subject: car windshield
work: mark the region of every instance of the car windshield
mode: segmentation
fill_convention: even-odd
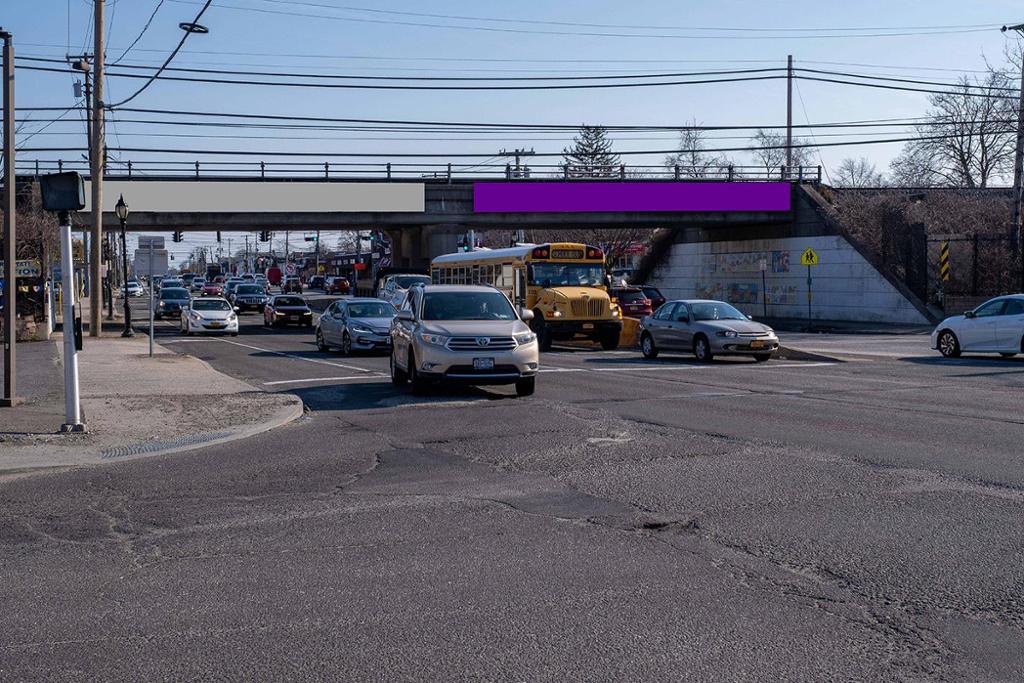
[[[396,310],[392,305],[383,302],[381,303],[371,302],[373,303],[351,303],[348,307],[349,316],[353,318],[390,318],[395,316]]]
[[[240,285],[235,288],[236,294],[259,294],[263,293],[263,289],[261,287],[254,285]]]
[[[430,276],[403,276],[395,278],[396,285],[400,288],[407,289],[416,284],[430,284]]]
[[[643,303],[646,298],[642,291],[621,291],[615,294],[619,301],[625,303]]]
[[[303,298],[287,296],[285,297],[278,297],[275,301],[274,305],[279,307],[284,306],[304,306],[305,304]]]
[[[182,281],[178,280],[163,280],[161,283],[162,288],[177,288],[182,286]]]
[[[657,288],[651,287],[643,287],[642,290],[648,298],[661,298],[661,293]]]
[[[499,292],[434,292],[425,294],[422,319],[427,320],[515,320],[517,316],[508,299]]]
[[[185,300],[189,298],[189,293],[184,288],[162,288],[160,295],[161,299],[174,300]]]
[[[554,286],[596,286],[604,284],[604,278],[605,272],[602,264],[540,263],[534,262],[530,267],[530,284],[547,287]]]
[[[231,305],[225,301],[217,299],[196,299],[192,304],[193,310],[210,311],[226,311],[231,310]]]
[[[729,304],[722,302],[703,302],[689,304],[694,320],[747,320],[747,316]]]

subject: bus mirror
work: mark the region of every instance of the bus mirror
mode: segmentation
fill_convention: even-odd
[[[534,314],[532,310],[523,308],[524,309],[520,309],[520,317],[525,323],[534,319]]]

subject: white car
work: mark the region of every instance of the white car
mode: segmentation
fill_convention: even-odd
[[[406,294],[409,288],[418,284],[427,285],[431,284],[431,280],[430,276],[417,274],[391,274],[385,279],[377,293],[377,298],[387,301],[397,308],[402,305]]]
[[[127,292],[129,297],[140,297],[145,294],[145,290],[139,282],[134,280],[129,280],[127,284]],[[121,287],[121,296],[123,299],[125,292],[125,287]]]
[[[998,353],[1005,357],[1011,357],[1024,351],[1024,293],[994,298],[963,314],[945,319],[936,327],[931,336],[931,348],[937,349],[945,357],[958,357],[964,352]]]
[[[206,333],[225,333],[237,337],[239,325],[236,309],[225,299],[220,297],[201,297],[192,299],[188,305],[181,310],[181,333],[188,335],[199,332]]]

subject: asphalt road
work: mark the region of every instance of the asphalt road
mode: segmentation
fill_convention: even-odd
[[[636,353],[560,348],[544,357],[536,396],[519,400],[506,388],[454,390],[418,399],[389,385],[386,358],[319,353],[308,330],[264,330],[251,314],[235,339],[182,338],[165,324],[157,339],[267,390],[294,392],[310,407],[308,418],[253,439],[181,455],[0,482],[0,678],[20,679],[607,680],[1021,680],[1024,676],[1024,429],[1020,406],[1024,361],[978,358],[947,361],[918,348],[844,363],[726,360],[703,366],[681,355],[643,362]]]

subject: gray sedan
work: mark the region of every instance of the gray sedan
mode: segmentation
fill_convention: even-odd
[[[337,299],[328,307],[320,317],[316,333],[316,345],[322,351],[326,351],[333,347],[340,348],[343,353],[349,354],[357,350],[369,351],[376,350],[391,352],[390,325],[397,311],[390,303],[374,298]]]
[[[678,300],[665,303],[651,316],[644,317],[641,321],[640,346],[645,358],[655,358],[661,350],[692,351],[699,361],[711,361],[715,355],[741,355],[752,356],[758,361],[768,361],[779,346],[778,337],[769,326],[754,321],[728,303],[711,300]]]

